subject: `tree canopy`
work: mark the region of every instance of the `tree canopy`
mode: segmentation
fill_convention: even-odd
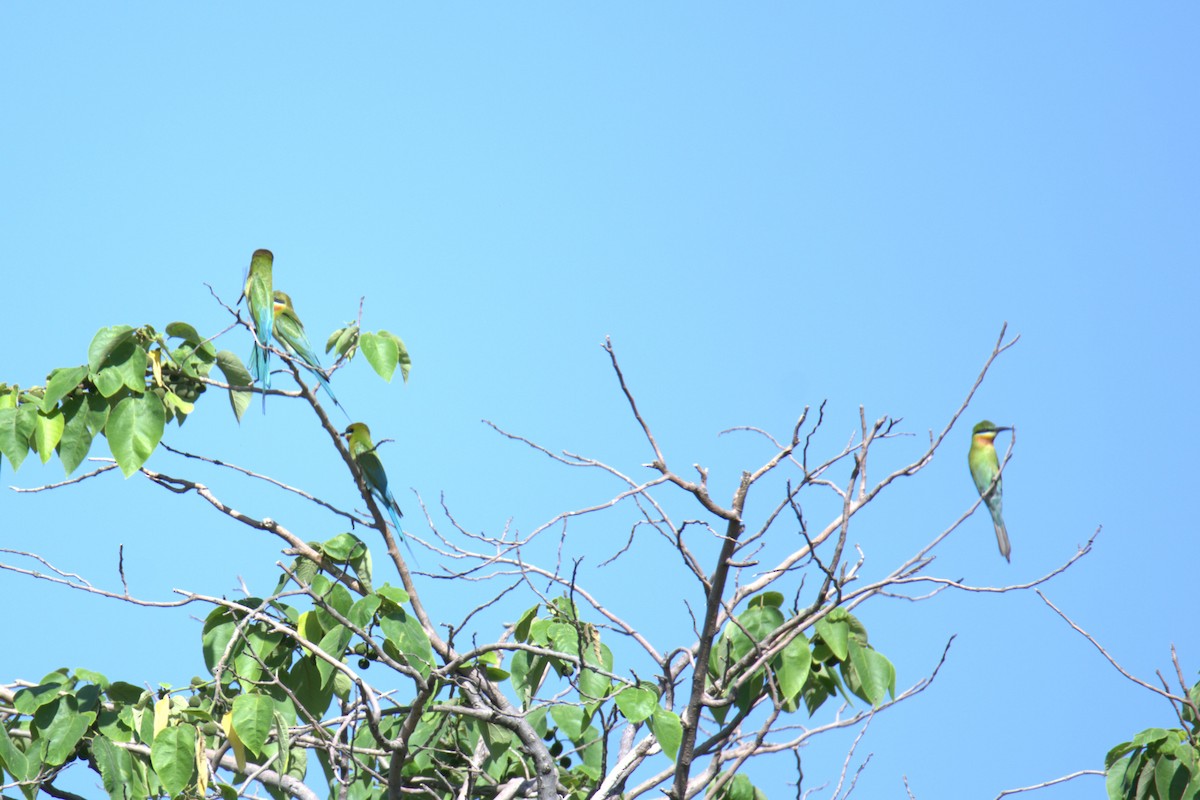
[[[762,760],[801,776],[821,773],[847,795],[854,784],[850,763],[801,765],[805,743],[834,730],[866,726],[875,714],[920,695],[941,669],[951,641],[925,665],[896,664],[873,645],[862,610],[871,601],[898,596],[916,600],[944,592],[1033,591],[1088,554],[1091,541],[1049,574],[1021,585],[982,587],[935,573],[933,553],[978,507],[930,510],[946,521],[940,532],[897,563],[879,568],[851,536],[856,515],[883,496],[895,493],[942,454],[993,363],[1016,343],[1003,330],[960,404],[914,460],[889,465],[888,447],[905,433],[901,419],[861,415],[858,436],[830,453],[812,446],[826,407],[797,409],[795,423],[781,434],[749,426],[738,431],[764,443],[768,455],[746,466],[730,496],[718,496],[703,465],[679,466],[660,446],[610,341],[603,344],[612,372],[649,457],[644,471],[546,447],[520,435],[495,429],[565,468],[595,472],[622,486],[606,503],[564,511],[534,531],[488,534],[463,527],[444,506],[445,530],[424,507],[423,539],[401,529],[379,472],[389,460],[384,429],[356,451],[322,402],[319,387],[361,357],[383,378],[409,380],[411,361],[403,339],[385,330],[362,331],[361,317],[327,335],[328,372],[292,336],[283,342],[224,302],[231,323],[210,336],[185,323],[103,327],[91,339],[85,364],[52,369],[41,386],[0,385],[0,451],[15,471],[32,452],[45,464],[57,456],[69,480],[24,491],[66,491],[113,470],[183,496],[221,520],[272,534],[287,558],[271,594],[234,599],[189,592],[167,602],[104,591],[66,570],[5,563],[6,581],[48,579],[124,603],[202,608],[201,650],[207,674],[184,686],[146,688],[78,666],[0,687],[0,763],[6,789],[70,797],[59,781],[76,763],[96,772],[111,798],[241,796],[380,798],[632,798],[662,792],[673,798],[758,799],[750,765]],[[334,519],[328,538],[307,541],[271,517],[246,515],[185,473],[190,458],[233,471],[249,483],[273,479],[234,464],[254,454],[196,454],[168,448],[185,472],[169,474],[150,464],[171,422],[181,427],[211,393],[225,394],[236,425],[257,393],[271,404],[302,402],[313,411],[311,428],[286,435],[326,437],[363,504],[345,509],[286,485]],[[692,580],[685,602],[693,623],[664,636],[646,632],[653,607],[634,617],[613,611],[605,588],[581,582],[568,522],[617,512],[627,538],[612,560],[655,559]],[[1179,689],[1147,687],[1174,703],[1180,728],[1147,730],[1112,750],[1105,763],[1109,797],[1194,798],[1200,790],[1198,685],[1189,689],[1177,664]],[[507,622],[489,630],[445,619],[422,601],[423,580],[457,580],[478,599],[476,613],[499,606]],[[266,389],[267,375],[219,345],[226,342],[272,356],[291,385]],[[104,437],[112,457],[94,455],[97,437]],[[551,562],[538,544],[559,537]],[[414,560],[398,544],[420,542]]]

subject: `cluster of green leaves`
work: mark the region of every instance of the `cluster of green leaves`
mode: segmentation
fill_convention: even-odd
[[[298,557],[282,574],[273,596],[217,605],[204,621],[200,644],[210,677],[194,679],[189,687],[150,692],[85,671],[51,673],[39,686],[19,691],[0,735],[0,766],[32,800],[38,785],[74,759],[84,759],[98,771],[111,798],[215,793],[236,798],[235,786],[263,764],[279,775],[305,781],[310,751],[316,753],[331,793],[344,789],[351,800],[382,800],[390,757],[380,740],[398,737],[408,715],[416,713],[402,774],[406,785],[455,786],[482,776],[491,786],[535,774],[532,757],[513,729],[452,709],[465,703],[457,687],[460,677],[478,669],[498,685],[508,681],[526,711],[526,720],[558,762],[560,782],[573,800],[589,797],[605,770],[605,735],[621,721],[648,728],[667,758],[676,759],[682,738],[681,718],[664,703],[662,684],[617,678],[612,651],[567,596],[528,609],[513,628],[516,647],[506,672],[497,650],[485,648],[470,664],[438,667],[427,634],[409,610],[407,592],[389,585],[373,588],[370,549],[354,534],[344,533],[313,545],[322,563]],[[778,592],[758,594],[720,633],[708,665],[710,694],[719,701],[708,712],[722,725],[733,710],[744,717],[765,700],[796,712],[802,697],[810,714],[832,695],[856,696],[876,705],[894,690],[894,668],[869,646],[863,624],[842,609],[833,609],[817,623],[811,643],[796,627],[800,613],[785,614]],[[335,700],[344,709],[354,705],[367,671],[378,664],[433,689],[428,704],[415,710],[391,701],[376,725],[325,718]],[[762,800],[760,791],[743,775],[732,775],[716,794],[722,800]],[[212,758],[221,751],[233,753],[234,763],[211,771]],[[551,673],[559,679],[548,698],[540,695]],[[306,610],[287,601],[297,595],[310,599]],[[570,703],[561,699],[564,681],[572,688]],[[277,785],[265,785],[280,800],[286,795]]]
[[[516,734],[509,729],[480,720],[472,716],[449,713],[423,713],[409,742],[413,756],[401,767],[405,785],[442,786],[461,786],[480,778],[486,785],[499,786],[513,778],[522,779],[534,773],[529,755]],[[547,744],[549,751],[558,761],[560,783],[569,790],[567,796],[581,800],[589,794],[600,776],[602,751],[598,738],[590,738],[581,747],[573,744],[580,737],[571,718],[559,723],[558,716],[543,707],[527,713],[526,721]],[[453,700],[442,707],[461,705],[461,700]],[[485,756],[478,761],[479,745],[484,747]]]
[[[332,741],[336,734],[318,724],[335,699],[348,702],[356,688],[349,671],[336,665],[356,662],[360,672],[382,653],[427,678],[435,665],[430,643],[422,627],[404,607],[410,598],[402,589],[384,585],[355,599],[345,586],[320,573],[312,561],[298,559],[280,581],[301,580],[314,607],[303,611],[278,599],[253,598],[214,608],[202,626],[202,651],[211,679],[196,678],[184,689],[149,692],[127,683],[111,683],[97,672],[57,670],[34,687],[20,689],[0,731],[0,775],[8,773],[31,800],[38,794],[38,785],[74,759],[85,759],[100,772],[106,790],[112,798],[141,798],[190,791],[203,796],[211,776],[205,759],[228,746],[236,758],[233,782],[244,780],[255,764],[270,764],[273,771],[303,781],[308,764],[307,745],[295,742],[294,731],[303,730],[311,739]],[[347,745],[359,750],[356,763],[366,766],[349,797],[379,798],[381,789],[374,775],[386,770],[386,761],[362,753],[379,752],[374,735],[365,725]],[[350,533],[313,546],[331,563],[338,560],[357,576],[360,586],[369,586],[370,559],[363,544]],[[396,736],[401,718],[389,715],[379,724],[382,736]],[[335,770],[327,749],[317,750],[332,787]],[[214,784],[223,797],[234,798],[239,794],[230,782]],[[287,795],[268,785],[270,793],[281,799]]]
[[[127,799],[179,794],[191,786],[203,796],[208,784],[207,755],[227,739],[225,733],[234,724],[254,741],[261,724],[262,709],[248,695],[235,698],[222,726],[217,724],[204,697],[213,695],[198,678],[192,683],[196,693],[188,700],[164,687],[156,692],[123,682],[110,682],[105,676],[91,671],[59,669],[45,676],[37,685],[16,691],[8,725],[0,728],[0,765],[30,800],[39,794],[39,785],[76,759],[86,759],[99,774],[109,797]],[[232,786],[218,785],[221,795],[232,800],[238,793]],[[234,751],[245,750],[238,742]]]
[[[325,348],[325,353],[336,352],[339,359],[351,360],[360,348],[374,370],[386,381],[390,382],[397,367],[401,370],[402,380],[407,383],[411,366],[411,360],[405,345],[400,338],[386,330],[375,332],[360,332],[358,324],[351,324],[333,332],[328,338]]]
[[[723,782],[726,777],[726,773],[719,773],[716,779],[710,784],[709,789],[706,793],[707,800],[767,800],[766,794],[752,783],[744,773],[737,773]]]
[[[603,770],[601,732],[593,723],[596,713],[613,692],[614,684],[612,679],[613,655],[608,646],[602,642],[597,628],[579,618],[577,609],[568,597],[560,597],[546,605],[538,604],[527,610],[520,617],[514,631],[516,641],[542,651],[562,654],[568,658],[521,649],[512,654],[510,669],[513,689],[525,708],[529,709],[551,669],[560,678],[569,680],[578,693],[578,703],[550,705],[548,714],[555,727],[544,732],[548,741],[559,735],[570,744],[578,759],[578,764],[567,783],[583,792],[600,779]],[[545,727],[546,706],[530,712],[530,719]],[[642,722],[652,710],[640,708],[631,711],[630,722]],[[570,772],[571,760],[563,757],[559,766]],[[657,709],[657,695],[653,694],[650,708]],[[552,754],[565,746],[560,743],[552,748]]]
[[[766,697],[774,697],[784,712],[796,711],[802,699],[811,716],[828,698],[839,695],[847,700],[856,697],[876,706],[895,693],[895,669],[889,660],[869,645],[866,629],[858,619],[840,607],[832,609],[816,623],[812,642],[794,627],[801,617],[794,612],[789,619],[782,610],[783,596],[777,592],[765,592],[752,598],[746,610],[728,623],[711,651],[709,662],[710,693],[715,697],[729,698],[733,703],[714,707],[711,713],[723,725],[731,709],[744,716]]]
[[[1107,793],[1110,800],[1195,800],[1200,797],[1200,723],[1194,710],[1200,703],[1200,683],[1196,683],[1188,692],[1191,705],[1183,705],[1181,715],[1189,730],[1150,728],[1110,750],[1105,759]]]
[[[798,614],[786,617],[782,609],[783,596],[775,592],[765,592],[751,599],[746,610],[727,624],[711,651],[708,671],[710,692],[714,698],[727,698],[732,702],[715,704],[709,711],[719,725],[726,722],[732,708],[742,717],[773,697],[785,711],[797,711],[802,697],[810,714],[832,695],[856,696],[876,706],[895,691],[895,671],[891,663],[868,644],[866,630],[854,616],[836,607],[818,622],[812,644],[795,626]],[[578,770],[593,780],[598,779],[602,765],[589,763],[590,754],[600,755],[597,719],[602,718],[605,702],[611,699],[619,715],[635,726],[645,723],[668,758],[676,758],[682,737],[681,717],[662,704],[662,694],[657,683],[613,680],[613,656],[595,626],[581,620],[572,601],[560,597],[548,605],[537,605],[523,613],[513,633],[516,641],[539,649],[514,652],[510,667],[512,687],[527,709],[531,708],[550,672],[571,683],[578,696],[578,703],[550,705],[549,715],[559,732],[584,756]],[[757,791],[743,775],[726,782],[722,796],[739,797],[747,791],[751,800]],[[541,707],[531,712],[531,719],[545,708]]]
[[[118,464],[127,476],[138,470],[157,446],[167,421],[174,417],[181,425],[206,387],[203,381],[219,358],[211,343],[203,342],[194,329],[185,323],[171,323],[163,335],[151,327],[116,326],[99,330],[89,345],[86,365],[54,369],[44,385],[24,389],[16,385],[0,384],[0,450],[16,470],[30,452],[36,452],[44,464],[57,452],[67,475],[79,466],[90,450],[94,437],[103,433]],[[182,346],[171,348],[167,338],[184,339]],[[223,352],[222,356],[237,361],[231,354]]]
[[[5,773],[21,783],[22,792],[31,800],[38,794],[36,783],[40,777],[50,774],[77,757],[84,734],[93,729],[104,732],[120,727],[133,727],[141,721],[133,718],[134,707],[143,691],[128,684],[111,684],[101,675],[81,670],[73,675],[64,669],[49,673],[37,686],[24,688],[16,692],[10,716],[0,731],[0,775]],[[110,712],[114,703],[130,709],[123,717]]]
[[[252,378],[244,363],[229,350],[219,350],[186,322],[172,322],[162,334],[149,325],[136,329],[125,324],[99,330],[89,345],[86,364],[55,369],[48,375],[45,385],[26,388],[0,383],[0,451],[17,470],[30,452],[36,453],[44,464],[57,452],[66,474],[71,474],[85,459],[96,436],[103,434],[117,463],[127,477],[137,471],[156,449],[170,420],[182,425],[207,387],[214,365],[222,372],[234,414],[239,421],[251,401]],[[402,340],[387,331],[360,333],[357,324],[334,331],[325,350],[336,350],[340,359],[352,359],[359,349],[376,372],[389,382],[398,366],[406,382],[412,362]]]

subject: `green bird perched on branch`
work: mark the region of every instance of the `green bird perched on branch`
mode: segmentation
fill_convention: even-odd
[[[989,509],[994,525],[1000,553],[1010,562],[1011,547],[1002,515],[1002,482],[999,475],[1000,470],[998,456],[994,446],[994,439],[999,432],[1012,430],[1012,427],[998,426],[988,420],[984,420],[975,425],[972,432],[972,440],[968,456],[969,467],[975,486]]]
[[[297,314],[290,296],[282,291],[276,289],[273,293],[274,325],[273,332],[275,337],[290,352],[295,354],[315,376],[336,406],[340,405],[334,393],[305,332],[304,327]]]
[[[401,530],[400,519],[403,515],[388,486],[388,479],[371,438],[368,426],[360,421],[349,425],[341,435],[347,438],[350,454],[360,469],[368,489],[385,508],[398,532]]]
[[[263,410],[265,414],[266,392],[270,387],[269,351],[272,335],[274,315],[272,292],[272,277],[273,255],[271,251],[266,249],[258,249],[253,254],[243,293],[248,302],[248,306],[254,325],[254,332],[256,343],[251,355],[251,374],[256,381],[260,381],[264,390],[262,401]]]

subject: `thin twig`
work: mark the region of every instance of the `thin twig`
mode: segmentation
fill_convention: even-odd
[[[1074,630],[1090,642],[1114,668],[1130,681],[1159,695],[1172,702],[1183,703],[1185,698],[1176,696],[1134,676],[1122,667],[1118,663],[1098,641],[1079,626],[1054,604],[1039,590],[1035,590],[1039,597],[1054,611]]]
[[[1024,787],[1003,790],[996,796],[996,800],[1014,794],[1042,789],[1047,787],[1066,782],[1085,775],[1105,776],[1105,772],[1100,770],[1081,770],[1070,774],[1040,783]]]

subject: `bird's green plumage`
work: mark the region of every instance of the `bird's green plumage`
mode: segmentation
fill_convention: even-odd
[[[340,406],[313,348],[305,332],[304,327],[297,314],[290,296],[282,291],[276,289],[273,293],[274,323],[273,332],[277,340],[281,342],[288,351],[295,354],[309,369],[325,389],[334,403]]]
[[[271,342],[274,317],[272,294],[272,279],[273,255],[270,250],[258,249],[253,254],[243,293],[247,300],[254,327],[256,343],[250,359],[251,363],[251,373],[255,380],[261,381],[263,389],[270,389],[269,348]],[[266,394],[263,393],[263,409],[265,413]]]
[[[386,509],[398,532],[401,531],[400,519],[403,515],[388,486],[387,476],[370,437],[370,431],[365,423],[355,422],[348,426],[342,434],[348,438],[348,446],[351,456],[359,466],[368,489]]]
[[[998,457],[993,443],[996,433],[1012,429],[1005,426],[998,426],[986,419],[973,427],[972,440],[968,455],[968,462],[973,482],[988,508],[992,517],[1000,553],[1010,562],[1011,547],[1002,515],[1002,482],[998,476],[1000,470]]]

